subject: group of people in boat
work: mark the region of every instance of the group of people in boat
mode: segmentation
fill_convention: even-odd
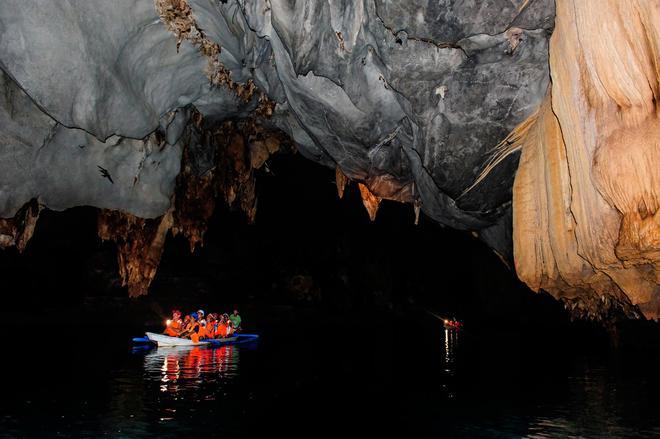
[[[455,318],[451,318],[453,319],[445,319],[444,322],[444,327],[447,329],[451,329],[458,330],[462,329],[463,325],[460,321]]]
[[[231,315],[226,313],[222,314],[210,313],[207,315],[202,309],[182,317],[181,311],[177,310],[172,310],[172,318],[167,320],[164,334],[172,337],[187,338],[197,343],[201,340],[216,338],[223,338],[230,337],[235,333],[240,331],[242,320],[236,308]]]

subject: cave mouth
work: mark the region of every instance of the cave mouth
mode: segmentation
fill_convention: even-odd
[[[598,325],[571,321],[562,304],[545,294],[530,291],[489,247],[470,233],[446,228],[422,216],[416,226],[413,206],[385,200],[372,223],[356,184],[349,185],[339,200],[333,171],[292,153],[272,156],[257,176],[257,212],[253,224],[243,211],[218,202],[203,241],[191,254],[189,240],[168,233],[165,249],[148,295],[131,299],[119,276],[115,243],[100,241],[97,232],[98,209],[82,207],[60,212],[44,210],[23,254],[11,249],[0,251],[0,266],[3,288],[1,319],[8,347],[21,352],[21,369],[17,376],[14,362],[3,362],[0,370],[19,378],[19,386],[9,386],[0,404],[2,429],[12,434],[38,435],[58,431],[65,435],[169,436],[184,431],[202,432],[198,419],[214,417],[227,434],[249,435],[272,433],[272,425],[282,425],[292,434],[340,433],[347,428],[366,434],[406,434],[487,435],[494,431],[522,437],[551,423],[560,434],[599,435],[611,429],[611,411],[615,411],[618,436],[657,432],[658,350],[613,347],[608,332]],[[247,329],[262,336],[257,345],[201,349],[131,348],[128,340],[146,330],[160,331],[170,309],[196,310],[200,307],[213,311],[240,308]],[[459,319],[465,326],[460,332],[444,328],[442,317]],[[74,342],[35,343],[46,336]],[[632,414],[624,408],[632,404],[641,411]]]

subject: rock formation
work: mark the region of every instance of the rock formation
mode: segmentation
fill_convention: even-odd
[[[568,299],[585,314],[596,311],[589,301],[608,301],[614,298],[620,303],[630,301],[651,317],[660,316],[660,166],[660,123],[657,102],[660,92],[660,3],[652,1],[638,0],[628,2],[584,0],[557,2],[556,28],[550,43],[551,90],[521,142],[523,152],[514,187],[514,254],[517,273],[531,288],[549,290],[554,296]],[[600,31],[607,23],[607,32]]]
[[[545,289],[581,314],[595,318],[614,306],[633,316],[639,308],[648,316],[658,316],[659,286],[658,178],[655,172],[658,155],[658,3],[652,0],[556,0],[540,0],[442,1],[376,0],[78,0],[5,0],[0,19],[0,219],[0,245],[25,245],[41,208],[61,210],[80,205],[100,207],[99,236],[117,241],[122,275],[132,296],[145,293],[157,267],[167,230],[186,236],[193,250],[200,243],[218,197],[241,208],[252,219],[255,211],[254,173],[274,152],[294,146],[305,157],[336,170],[339,196],[348,182],[356,182],[372,220],[382,199],[404,202],[444,225],[474,232],[505,260],[514,259],[517,273],[532,289]]]

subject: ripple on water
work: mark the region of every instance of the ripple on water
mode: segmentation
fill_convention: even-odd
[[[5,401],[0,400],[0,437],[178,437],[205,434],[233,437],[256,437],[272,433],[272,425],[278,425],[288,433],[316,431],[386,432],[403,432],[403,437],[524,437],[537,438],[560,437],[659,437],[657,363],[631,359],[624,363],[614,363],[607,357],[577,355],[555,358],[561,352],[529,358],[506,348],[507,338],[494,336],[483,344],[475,344],[473,335],[441,329],[433,340],[396,344],[376,338],[368,343],[334,343],[334,332],[329,343],[320,343],[313,333],[298,337],[274,337],[254,348],[228,346],[219,348],[193,347],[128,350],[126,345],[104,345],[90,342],[67,346],[26,346],[22,343],[8,350],[19,361],[0,362],[6,380],[18,383],[17,390],[5,390]],[[342,411],[327,410],[341,405]]]
[[[146,354],[144,358],[144,377],[146,381],[159,383],[162,392],[174,395],[179,395],[189,391],[197,391],[204,387],[212,388],[217,392],[223,393],[224,385],[238,376],[239,350],[232,346],[224,346],[219,348],[201,347],[186,347],[164,348],[157,349]],[[199,396],[203,399],[209,399],[212,395],[204,394]]]

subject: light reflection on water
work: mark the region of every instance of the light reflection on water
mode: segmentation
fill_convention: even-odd
[[[215,400],[217,393],[223,394],[226,384],[237,378],[239,371],[239,350],[233,346],[223,346],[218,348],[202,347],[184,347],[162,348],[156,349],[146,354],[144,358],[144,376],[147,381],[158,382],[160,391],[175,397],[189,395],[206,400]],[[200,390],[200,394],[194,395]]]
[[[660,438],[660,412],[650,416],[647,401],[649,391],[643,374],[639,377],[620,376],[616,369],[606,363],[594,367],[586,357],[575,363],[576,367],[559,388],[553,388],[546,385],[538,386],[538,382],[543,382],[553,371],[545,365],[530,365],[528,371],[520,375],[520,381],[510,381],[511,377],[505,372],[502,377],[512,390],[518,385],[538,388],[541,392],[532,398],[531,404],[521,401],[519,405],[507,390],[507,386],[500,388],[488,385],[483,388],[484,394],[479,396],[480,388],[467,392],[465,386],[458,386],[466,371],[466,364],[460,362],[463,333],[454,329],[444,328],[440,338],[442,352],[439,377],[440,387],[447,403],[440,411],[428,410],[427,416],[436,418],[437,433],[443,437],[469,437],[473,438],[506,437],[536,438],[540,439],[561,437],[646,438]],[[473,369],[476,364],[469,365],[468,382],[474,377],[474,370],[502,369],[497,364],[507,365],[512,362],[505,354],[506,350],[502,349],[502,356],[485,357],[484,369]],[[493,346],[500,346],[508,341],[500,336]],[[489,384],[498,383],[498,374],[493,374]],[[530,394],[534,394],[533,390],[523,396],[528,399]]]
[[[445,328],[444,331],[444,362],[447,368],[446,370],[447,372],[453,368],[455,360],[455,351],[458,341],[459,334],[458,330]]]
[[[443,345],[443,354],[442,363],[443,367],[442,372],[443,377],[442,378],[443,383],[441,386],[447,399],[452,399],[456,397],[452,378],[455,374],[456,368],[455,359],[456,361],[456,348],[458,344],[459,333],[460,332],[454,329],[444,328]]]
[[[141,436],[147,433],[160,437],[176,437],[183,433],[193,435],[204,428],[193,420],[215,419],[218,424],[219,432],[237,434],[243,421],[242,408],[252,392],[237,383],[240,375],[240,348],[235,346],[205,347],[184,347],[153,348],[152,350],[136,349],[132,352],[142,362],[136,371],[140,375],[132,377],[123,375],[131,370],[122,370],[120,379],[115,379],[117,394],[107,418],[115,420],[105,427],[106,431],[119,432],[126,437]]]
[[[221,381],[231,379],[238,374],[239,352],[232,346],[224,346],[218,348],[196,347],[181,347],[156,349],[144,356],[144,370],[146,379],[158,379],[162,384],[160,389],[164,392],[176,393],[182,388],[198,388],[201,378],[207,381]]]
[[[192,347],[129,350],[123,345],[113,349],[101,344],[83,343],[75,346],[32,348],[19,343],[10,350],[25,360],[18,370],[9,362],[0,365],[0,372],[22,386],[14,392],[5,390],[4,404],[0,400],[0,437],[175,437],[210,433],[234,437],[256,437],[271,434],[273,424],[289,433],[304,432],[311,438],[319,428],[365,432],[401,432],[403,436],[428,437],[659,437],[657,361],[633,360],[632,369],[598,356],[568,355],[548,350],[541,355],[516,347],[510,334],[495,331],[487,337],[475,340],[475,333],[438,328],[431,339],[405,339],[393,344],[391,338],[374,336],[368,343],[337,343],[334,331],[319,342],[318,332],[295,337],[272,337],[255,348],[225,346],[220,348]],[[42,358],[57,358],[63,361],[43,363]],[[339,415],[332,409],[341,406]]]

